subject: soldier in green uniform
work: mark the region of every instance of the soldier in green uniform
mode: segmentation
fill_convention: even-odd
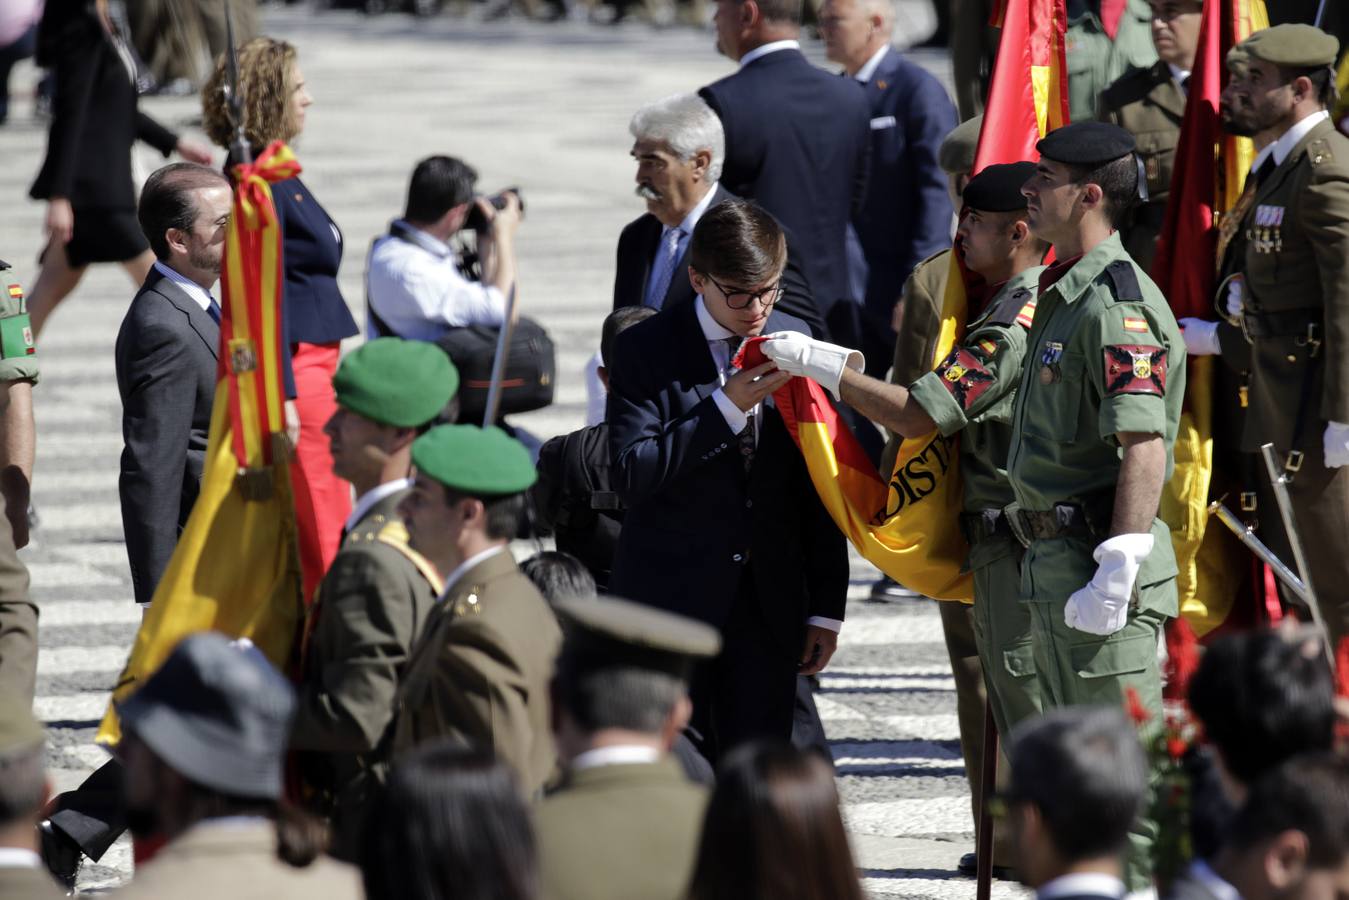
[[[1107,88],[1101,96],[1100,117],[1129,131],[1136,139],[1138,156],[1142,159],[1147,179],[1148,200],[1136,207],[1121,235],[1126,250],[1144,271],[1151,271],[1156,240],[1163,226],[1178,141],[1186,103],[1186,87],[1196,54],[1202,11],[1202,0],[1149,0],[1152,14],[1151,34],[1159,59],[1149,67],[1134,67]]]
[[[1158,59],[1150,35],[1151,12],[1147,0],[1129,0],[1113,24],[1103,16],[1101,0],[1066,0],[1068,23],[1065,36],[1065,56],[1071,121],[1080,122],[1098,118],[1102,91],[1132,67],[1150,67]]]
[[[964,186],[962,218],[955,246],[971,276],[970,319],[964,339],[934,371],[929,370],[933,349],[927,348],[927,365],[904,359],[903,372],[918,372],[906,386],[879,381],[844,366],[848,350],[802,337],[775,337],[764,350],[785,371],[814,378],[860,412],[902,437],[920,437],[937,430],[948,437],[959,433],[963,499],[962,528],[971,546],[967,565],[975,577],[973,609],[954,602],[940,604],[949,648],[952,635],[971,629],[974,647],[999,732],[1006,735],[1017,722],[1041,711],[1030,632],[1030,612],[1019,596],[1021,550],[1001,512],[1014,499],[1005,472],[1011,428],[1010,415],[1034,305],[1034,291],[1047,245],[1030,234],[1021,187],[1035,170],[1032,163],[988,166]],[[980,772],[982,741],[975,740],[967,756],[967,772]]]
[[[655,608],[611,598],[566,601],[559,609],[566,632],[552,687],[554,735],[566,770],[562,780],[538,806],[535,821],[543,894],[551,900],[685,900],[707,801],[707,788],[690,782],[669,750],[691,715],[688,686],[694,662],[714,657],[722,646],[719,632],[709,625]]]
[[[550,733],[548,693],[554,659],[561,641],[560,629],[543,596],[519,570],[507,545],[517,532],[526,492],[538,477],[527,450],[498,428],[442,424],[414,441],[411,456],[417,472],[412,490],[400,507],[414,549],[431,561],[445,586],[413,648],[398,696],[395,753],[440,736],[455,738],[490,749],[514,768],[526,795],[538,792],[554,769],[555,755]]]
[[[4,293],[0,298],[0,496],[4,504],[4,515],[0,517],[0,694],[26,698],[30,706],[34,698],[38,648],[38,610],[29,596],[29,573],[15,551],[28,544],[28,521],[29,491],[35,447],[35,428],[31,395],[39,374],[29,317],[20,285],[0,276]],[[0,273],[11,267],[0,260]]]
[[[306,624],[302,671],[289,746],[298,751],[311,805],[333,819],[335,853],[346,860],[356,860],[361,826],[370,797],[387,775],[391,723],[397,689],[413,643],[440,589],[440,579],[431,563],[412,550],[395,508],[408,492],[412,441],[447,405],[457,390],[458,374],[446,355],[434,344],[381,337],[346,355],[332,380],[338,408],[325,428],[330,440],[335,472],[353,485],[358,498],[344,528],[342,546],[321,583]]]
[[[1349,631],[1349,599],[1342,587],[1349,582],[1349,409],[1349,165],[1349,139],[1336,130],[1326,110],[1332,100],[1338,40],[1311,26],[1287,24],[1257,32],[1238,45],[1247,58],[1242,79],[1234,76],[1225,97],[1229,97],[1228,130],[1252,136],[1264,148],[1256,158],[1248,185],[1251,193],[1227,257],[1241,277],[1225,283],[1216,302],[1235,324],[1185,319],[1185,338],[1192,354],[1218,354],[1249,369],[1248,403],[1242,428],[1241,449],[1249,454],[1271,442],[1290,479],[1293,518],[1307,556],[1311,579],[1334,647]],[[1256,509],[1261,539],[1287,564],[1294,564],[1290,545],[1262,463],[1256,469]]]
[[[1158,723],[1163,710],[1157,648],[1165,620],[1177,615],[1176,562],[1167,526],[1158,516],[1162,486],[1170,475],[1184,392],[1186,352],[1181,332],[1160,290],[1125,253],[1116,229],[1139,194],[1133,136],[1113,125],[1087,121],[1058,129],[1039,142],[1040,164],[1025,188],[1032,231],[1053,245],[1057,261],[1042,274],[1023,375],[1016,397],[1008,475],[1018,502],[1008,509],[1009,523],[1027,548],[1021,571],[1022,597],[1030,603],[1036,666],[1046,708],[1093,703],[1120,706],[1131,692]],[[1156,830],[1153,822],[1141,821],[1134,829],[1127,873],[1131,890],[1151,886],[1150,849]]]

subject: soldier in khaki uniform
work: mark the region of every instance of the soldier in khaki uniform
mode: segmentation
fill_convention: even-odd
[[[650,607],[612,598],[571,600],[558,609],[567,631],[553,683],[553,726],[559,753],[567,763],[563,781],[538,806],[535,823],[544,896],[552,900],[685,900],[695,860],[707,798],[707,789],[690,781],[669,751],[692,714],[687,688],[695,661],[713,658],[722,646],[719,632],[708,624]]]
[[[1132,692],[1159,723],[1163,714],[1157,648],[1165,620],[1177,615],[1176,562],[1167,526],[1157,517],[1162,486],[1171,473],[1185,383],[1185,345],[1178,326],[1160,290],[1126,254],[1115,229],[1139,194],[1134,138],[1114,125],[1087,121],[1058,129],[1037,144],[1042,160],[1025,188],[1032,230],[1053,244],[1057,262],[1043,273],[1022,379],[1017,393],[1008,473],[1017,501],[1008,511],[1010,525],[1027,548],[1021,571],[1021,596],[1030,603],[1036,666],[1046,708],[1086,704],[1122,705]],[[1126,876],[1132,891],[1150,887],[1155,824],[1144,818],[1133,830]]]
[[[27,900],[60,900],[66,895],[47,871],[38,853],[38,833],[35,826],[50,788],[43,764],[45,737],[44,730],[31,714],[31,699],[9,691],[0,691],[0,799],[0,897]]]
[[[5,505],[0,520],[0,694],[26,698],[30,706],[34,698],[38,645],[38,611],[29,594],[29,574],[15,551],[27,544],[29,491],[35,445],[35,427],[32,408],[32,390],[39,376],[32,332],[21,286],[0,276],[0,400],[0,497]],[[11,267],[0,260],[0,273]]]
[[[1289,24],[1259,31],[1238,46],[1248,57],[1242,78],[1234,71],[1228,127],[1265,145],[1252,167],[1253,191],[1232,248],[1240,253],[1240,280],[1225,284],[1217,303],[1235,324],[1185,320],[1185,339],[1194,354],[1218,353],[1249,366],[1248,404],[1240,449],[1250,454],[1269,442],[1288,472],[1295,524],[1306,552],[1311,578],[1334,646],[1349,632],[1349,506],[1349,367],[1349,145],[1349,139],[1336,130],[1325,110],[1334,95],[1332,66],[1338,57],[1339,40],[1310,26]],[[1260,538],[1287,564],[1294,564],[1288,539],[1261,463],[1255,480]]]
[[[303,751],[300,759],[311,806],[332,818],[335,854],[355,861],[367,804],[387,773],[395,695],[413,643],[442,586],[433,565],[411,549],[396,509],[410,487],[411,445],[418,432],[443,410],[457,391],[458,374],[446,355],[435,344],[379,337],[345,356],[333,379],[338,409],[327,425],[336,474],[352,484],[358,498],[344,528],[343,544],[321,583],[306,624],[303,665],[291,735],[291,750]]]
[[[497,428],[443,424],[414,441],[411,454],[417,474],[411,493],[399,506],[414,548],[432,562],[445,586],[415,645],[399,692],[395,747],[396,753],[436,737],[452,737],[490,749],[515,769],[526,795],[539,791],[553,770],[555,759],[548,719],[548,686],[561,636],[556,620],[540,593],[518,569],[507,544],[516,534],[526,491],[538,477],[526,448]]]
[[[1065,35],[1065,54],[1071,122],[1080,122],[1098,118],[1102,91],[1132,67],[1148,68],[1158,59],[1150,35],[1151,12],[1147,0],[1128,0],[1116,23],[1113,36],[1109,33],[1101,12],[1102,0],[1066,0],[1068,23]]]
[[[1136,207],[1127,227],[1120,229],[1125,249],[1144,271],[1150,271],[1155,253],[1155,242],[1163,227],[1178,140],[1186,103],[1186,87],[1196,54],[1203,0],[1149,0],[1152,13],[1152,38],[1159,59],[1149,67],[1135,67],[1103,91],[1099,117],[1132,133],[1147,176],[1148,200]]]

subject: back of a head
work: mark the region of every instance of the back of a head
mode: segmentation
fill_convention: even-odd
[[[1247,800],[1228,830],[1226,852],[1241,857],[1284,832],[1299,831],[1306,839],[1306,862],[1309,867],[1319,869],[1341,868],[1349,859],[1349,761],[1334,753],[1327,752],[1292,757],[1261,777],[1253,784]]]
[[[1140,742],[1122,710],[1110,707],[1069,707],[1050,711],[1020,724],[1011,734],[1008,751],[1011,774],[1008,796],[1012,804],[1029,804],[1037,809],[1059,859],[1069,863],[1116,854],[1125,846],[1129,830],[1140,812],[1147,788],[1147,765]]]
[[[747,288],[756,286],[783,270],[787,256],[785,235],[781,226],[771,214],[752,201],[732,198],[714,205],[699,219],[691,237],[689,255],[690,265],[699,272]]]
[[[402,758],[392,771],[385,791],[376,801],[366,827],[362,866],[367,896],[372,900],[536,900],[539,891],[535,844],[526,806],[511,771],[488,752],[437,741],[419,748]]]
[[[429,224],[437,221],[453,208],[473,200],[478,174],[472,167],[457,158],[441,155],[436,155],[420,161],[414,169],[410,181],[404,216],[408,221],[421,224]]]
[[[238,47],[239,86],[243,99],[243,117],[247,140],[258,151],[275,140],[290,141],[295,135],[295,123],[291,116],[292,77],[297,59],[296,48],[287,42],[262,35]],[[226,89],[228,85],[227,60],[223,53],[216,61],[215,68],[202,89],[203,129],[212,142],[227,149],[235,134],[227,110]]]
[[[759,10],[762,23],[777,30],[799,28],[802,20],[802,0],[753,0]]]
[[[1290,642],[1271,630],[1228,636],[1209,646],[1189,686],[1188,700],[1192,711],[1202,724],[1207,740],[1216,747],[1229,774],[1247,785],[1293,755],[1330,749],[1333,743],[1334,717],[1334,688],[1331,674],[1317,643]]]
[[[693,900],[862,900],[863,895],[839,807],[839,801],[832,768],[816,754],[781,743],[749,744],[731,753],[722,764],[707,812],[690,895]]]
[[[658,311],[648,306],[625,306],[611,312],[605,319],[602,326],[600,349],[601,363],[606,366],[611,366],[618,336],[629,328],[655,315]]]
[[[587,568],[573,555],[559,551],[543,551],[519,564],[521,571],[535,586],[552,607],[564,601],[594,597],[597,591],[595,580]]]
[[[189,162],[178,162],[164,166],[150,175],[142,188],[137,211],[139,224],[157,259],[167,261],[171,255],[165,235],[168,229],[191,230],[198,213],[195,191],[216,187],[229,187],[229,182],[220,170]]]

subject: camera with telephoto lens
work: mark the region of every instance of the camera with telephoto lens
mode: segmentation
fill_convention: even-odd
[[[486,216],[475,202],[470,207],[463,226],[465,230],[481,232],[490,230],[490,223]],[[501,210],[507,206],[507,194],[514,194],[519,202],[522,217],[526,207],[519,187],[508,187],[496,194],[484,198],[496,209]],[[474,197],[475,201],[480,197]]]

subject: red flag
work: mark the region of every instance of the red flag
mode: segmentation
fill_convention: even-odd
[[[1065,0],[1006,0],[1002,10],[1002,28],[974,170],[978,172],[986,166],[1037,159],[1035,144],[1047,133],[1070,122],[1065,55],[1065,35],[1067,20]]]

